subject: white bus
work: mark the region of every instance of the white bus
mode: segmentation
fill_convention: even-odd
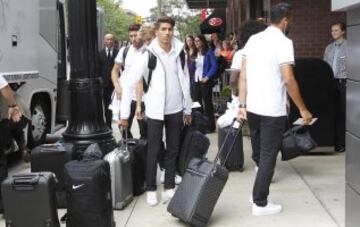
[[[30,148],[45,142],[47,133],[52,133],[64,125],[68,119],[69,107],[69,95],[66,86],[70,73],[70,65],[68,60],[66,6],[64,0],[9,0],[7,1],[0,1],[0,72],[6,79],[15,92],[20,96],[31,111],[31,123],[27,129],[27,143]],[[104,13],[102,9],[98,8],[98,27],[99,47],[102,46],[103,29],[104,25]]]

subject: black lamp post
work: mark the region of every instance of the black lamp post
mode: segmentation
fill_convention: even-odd
[[[70,119],[69,124],[63,136],[65,141],[75,144],[76,150],[81,153],[88,145],[95,142],[99,144],[104,154],[113,150],[116,145],[112,132],[107,126],[104,121],[104,113],[102,100],[103,88],[103,83],[102,78],[97,74],[96,59],[98,47],[97,44],[97,29],[96,22],[97,18],[96,5],[96,0],[68,0],[68,12],[70,47],[71,76],[69,85],[71,97],[70,103],[71,107]]]

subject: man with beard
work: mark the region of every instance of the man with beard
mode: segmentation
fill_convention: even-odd
[[[293,71],[294,57],[293,42],[285,36],[289,30],[293,18],[292,7],[286,3],[280,3],[272,7],[271,12],[271,20],[272,24],[264,31],[252,36],[244,47],[242,66],[239,83],[239,95],[240,107],[238,117],[242,119],[248,119],[250,130],[251,143],[254,154],[258,153],[258,159],[255,161],[258,167],[251,200],[252,206],[252,212],[253,216],[276,214],[282,211],[281,205],[268,202],[269,188],[275,170],[276,160],[281,144],[287,121],[287,111],[286,107],[287,101],[287,92],[299,110],[304,124],[309,124],[313,117],[306,107],[301,96]]]
[[[140,30],[140,26],[136,24],[131,24],[128,29],[131,45],[121,49],[115,59],[115,63],[111,75],[115,90],[115,94],[114,98],[121,100],[123,86],[129,74],[130,69],[133,65],[137,64],[138,59],[140,58],[144,51],[146,47],[141,38],[138,37],[138,31]],[[128,138],[133,138],[132,134],[130,130],[135,115],[137,98],[136,97],[136,89],[134,88],[131,95],[132,100],[130,104],[131,109],[128,118],[129,127],[127,128],[127,132]],[[137,121],[139,125],[140,137],[143,139],[147,138],[146,123],[142,120]],[[120,73],[120,79],[118,78]],[[118,112],[120,111],[113,111],[114,112]]]

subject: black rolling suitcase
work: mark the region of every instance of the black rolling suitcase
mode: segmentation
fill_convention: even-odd
[[[229,171],[240,170],[238,171],[243,171],[244,162],[243,141],[242,136],[242,132],[241,128],[237,128],[232,126],[227,126],[229,127],[221,128],[219,129],[218,140],[218,148],[222,150],[220,154],[220,164],[224,164],[225,157],[226,157],[229,152],[231,152],[228,159],[225,164],[225,166]],[[232,150],[231,148],[231,144],[234,140],[235,142],[236,143],[232,146]],[[225,138],[228,133],[229,137],[225,142]],[[223,148],[220,147],[223,146]]]
[[[53,173],[47,172],[20,174],[9,177],[2,183],[2,189],[4,209],[4,215],[6,222],[5,227],[60,227],[56,207],[55,192],[56,180]]]
[[[102,159],[102,152],[97,144],[91,144],[84,153],[82,160],[77,160],[69,162],[65,165],[65,170],[64,177],[67,194],[67,204],[66,227],[111,227],[115,226],[113,219],[112,203],[111,196],[111,180],[109,163],[103,160]]]
[[[219,158],[219,151],[213,163],[205,159],[200,159],[196,158],[192,159],[186,171],[181,183],[175,193],[167,208],[169,213],[190,225],[198,227],[206,226],[208,222],[219,197],[223,189],[228,178],[228,171],[224,166],[217,163]]]
[[[196,130],[200,131],[201,133],[206,134],[206,132],[208,128],[209,124],[209,120],[208,117],[199,111],[193,111],[192,114],[192,122],[191,127]]]
[[[133,195],[136,196],[143,194],[145,191],[145,178],[146,166],[147,144],[147,140],[140,139],[128,139],[127,141],[128,149],[131,154],[132,175],[133,185]]]
[[[180,176],[183,176],[190,161],[192,159],[196,157],[199,158],[203,158],[206,154],[210,145],[210,141],[209,140],[204,134],[197,130],[193,130],[193,128],[191,127],[185,127],[183,131],[183,136],[181,148],[180,152],[178,156],[177,169]]]
[[[66,208],[66,195],[64,183],[64,168],[65,164],[75,158],[75,152],[73,144],[67,143],[56,143],[54,144],[46,144],[40,145],[34,148],[31,152],[31,172],[41,172],[46,171],[51,172],[55,174],[58,181],[56,188],[57,208]]]

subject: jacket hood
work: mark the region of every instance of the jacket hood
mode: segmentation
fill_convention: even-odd
[[[181,51],[182,51],[184,47],[184,43],[177,39],[178,38],[173,37],[171,43],[172,43],[172,47],[176,49],[175,50],[177,54],[178,55],[179,55]],[[158,39],[159,38],[155,38],[150,44],[147,48],[149,50],[153,52],[154,53],[156,46],[159,46]]]
[[[89,145],[87,149],[85,151],[83,155],[83,160],[86,161],[90,161],[95,160],[102,159],[102,152],[98,144],[96,143]]]

